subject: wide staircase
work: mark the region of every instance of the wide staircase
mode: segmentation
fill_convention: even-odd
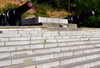
[[[100,29],[86,29],[75,31],[48,31],[47,29],[43,28],[21,28],[11,29],[3,28],[5,29],[0,29],[0,68],[100,68]]]

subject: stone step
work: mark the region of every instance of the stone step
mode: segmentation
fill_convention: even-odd
[[[51,31],[80,31],[84,29],[80,28],[59,28],[55,27],[57,28],[49,28],[46,30]]]
[[[74,42],[80,41],[87,42],[85,41],[93,43],[92,42],[96,43],[94,42],[99,42],[98,38],[97,40],[88,40],[87,38],[85,39],[80,39],[82,40],[76,39],[62,39],[54,40],[56,39],[43,40],[35,40],[25,41],[21,40],[23,41],[3,41],[5,42],[1,41],[0,44],[0,46],[4,46],[17,45],[22,45],[33,44],[46,43],[50,43],[63,42],[67,42],[76,41]],[[23,42],[24,42],[24,43],[23,44]]]
[[[93,40],[91,41],[76,41],[66,42],[62,42],[48,43],[41,43],[37,44],[35,41],[36,44],[26,44],[22,42],[22,44],[21,44],[18,42],[17,44],[13,43],[10,44],[10,45],[6,44],[8,45],[4,45],[5,43],[4,42],[0,42],[1,43],[0,46],[1,44],[0,48],[0,52],[11,51],[25,50],[32,49],[40,49],[41,51],[41,48],[45,48],[43,49],[47,48],[51,48],[56,47],[60,48],[61,47],[65,47],[63,46],[68,47],[66,46],[70,47],[74,45],[80,45],[86,47],[86,45],[94,46],[93,45],[96,47],[100,47],[100,42],[99,44],[100,41],[98,40],[94,40],[96,41]],[[27,40],[27,42],[28,42],[28,41]],[[13,45],[11,45],[11,44],[12,44]],[[2,45],[3,45],[3,46],[2,47]]]
[[[86,36],[88,37],[75,36],[51,36],[53,37],[47,36],[49,37],[10,37],[2,38],[1,36],[0,41],[22,41],[23,39],[23,41],[36,40],[48,40],[53,39],[57,40],[62,39],[70,39],[77,40],[75,39],[80,40],[99,40],[100,38],[100,37],[90,37]]]
[[[90,49],[85,51],[85,50],[84,51],[84,52],[88,51],[86,52],[91,52],[91,49],[95,48],[94,49],[94,50],[97,49],[99,49],[99,47],[97,48],[94,47],[96,47],[94,43],[94,46],[93,44],[89,44],[87,45],[80,45],[66,46],[52,47],[46,48],[42,48],[38,49],[40,48],[36,49],[32,49],[22,50],[12,51],[8,51],[0,52],[1,57],[0,58],[0,59],[10,57],[18,57],[30,55],[40,54],[51,53],[57,52],[68,51],[73,51],[73,53],[75,49],[75,51],[78,50],[82,49],[86,49],[87,47],[87,49],[90,48]],[[98,45],[100,45],[99,43]],[[1,49],[1,51],[2,51],[2,50]],[[99,50],[97,50],[97,51],[98,51]]]
[[[67,39],[74,40],[99,40],[100,39],[99,35],[98,37],[88,36],[39,36],[38,34],[38,38],[36,35],[35,37],[31,36],[24,36],[26,35],[22,36],[18,35],[20,36],[13,35],[9,36],[8,37],[4,35],[4,38],[3,35],[1,38],[0,36],[0,41],[27,41],[32,40],[30,41],[35,40],[57,40],[62,39],[69,40]]]
[[[100,60],[99,56],[100,58],[100,52],[94,52],[96,53],[92,53],[79,55],[67,57],[59,58],[48,60],[43,61],[35,62],[28,63],[28,62],[25,64],[19,65],[17,65],[5,67],[2,68],[30,68],[28,67],[35,66],[32,68],[50,68],[62,65],[76,63],[85,61],[89,61],[90,60],[99,58]],[[14,64],[10,61],[9,63],[11,63],[9,65]],[[2,65],[3,66],[4,66],[4,62]],[[5,66],[7,66],[9,64],[6,65]],[[17,64],[17,59],[16,62]],[[20,62],[22,62],[21,60]],[[12,61],[13,61],[13,60],[12,59]],[[2,61],[1,60],[1,62],[2,62]]]
[[[31,29],[29,30],[27,29],[23,30],[25,29],[21,30],[2,30],[2,34],[1,32],[0,37],[7,37],[14,36],[15,34],[16,38],[18,36],[25,36],[23,35],[30,36],[54,36],[67,35],[71,35],[69,36],[74,35],[82,35],[95,36],[99,36],[100,32],[100,31],[35,31]]]
[[[93,68],[100,68],[100,63],[99,65],[100,62],[98,60],[98,64],[96,66],[90,67]]]
[[[98,58],[87,60],[89,61],[83,61],[75,63],[68,64],[55,67],[51,67],[54,68],[100,68],[100,58],[98,56]]]
[[[91,38],[91,37],[77,38],[78,37],[72,38],[70,38],[66,37],[68,38],[64,37],[63,38],[61,37],[16,37],[12,38],[0,38],[0,41],[3,42],[17,41],[31,41],[44,40],[47,42],[50,40],[59,41],[57,42],[65,40],[66,41],[74,41],[87,40],[100,40],[100,38],[95,38],[97,37],[92,38],[94,37]]]
[[[59,35],[96,35],[100,34],[99,32],[100,32],[100,31],[39,31],[27,30],[5,30],[7,31],[3,30],[2,29],[2,33],[0,35],[4,34],[4,35],[9,34],[13,35],[11,34],[21,34],[19,35],[26,34],[35,34],[33,35],[38,34],[44,34],[42,35],[47,36],[56,35],[54,36]]]

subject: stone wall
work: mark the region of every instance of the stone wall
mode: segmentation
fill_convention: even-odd
[[[71,28],[77,28],[77,24],[68,24],[68,20],[67,19],[53,18],[49,18],[41,17],[37,17],[35,18],[25,19],[21,22],[23,22],[23,25],[30,25],[31,24],[32,25],[42,23],[42,26],[49,27],[58,27]]]

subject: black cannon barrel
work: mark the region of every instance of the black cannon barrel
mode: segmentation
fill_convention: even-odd
[[[20,15],[21,15],[33,7],[32,1],[31,3],[30,1],[21,6],[15,9],[15,14],[19,16]]]
[[[89,17],[95,14],[95,12],[93,11],[89,11],[91,12],[87,12],[79,15],[73,15],[66,18],[67,20],[68,18],[68,23],[78,23],[84,19]]]
[[[8,23],[9,25],[16,25],[17,22],[21,23],[21,20],[22,20],[21,18],[23,13],[24,13],[33,7],[33,3],[29,1],[21,6],[17,8],[9,9],[5,13],[3,13],[5,15],[2,17],[5,22]],[[3,17],[4,17],[4,18]]]

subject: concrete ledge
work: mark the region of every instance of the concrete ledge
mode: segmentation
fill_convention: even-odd
[[[42,25],[42,26],[47,27],[51,28],[50,27],[56,28],[54,27],[59,28],[57,27],[62,28],[60,27],[65,28],[77,28],[77,24],[68,24],[56,23],[47,23],[43,22]]]
[[[47,27],[39,26],[0,26],[0,29],[20,29],[23,28],[23,29],[27,28],[25,29],[30,28],[28,29],[35,28],[39,28],[43,29],[41,28],[45,29]]]

